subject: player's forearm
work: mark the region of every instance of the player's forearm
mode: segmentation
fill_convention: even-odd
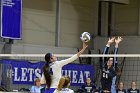
[[[81,54],[85,51],[86,47],[84,48],[82,48],[77,54],[77,55],[79,58]]]
[[[107,44],[106,47],[105,46],[103,54],[108,54],[109,48],[109,46]],[[102,57],[102,69],[104,66],[105,62],[107,59],[107,57]]]
[[[78,52],[78,53],[67,59],[60,61],[60,64],[65,65],[74,61],[79,57],[80,57],[80,56],[84,51],[86,48],[87,47],[83,48]]]
[[[107,54],[109,49],[109,47],[107,45],[104,50],[103,54]]]
[[[119,44],[120,43],[115,43],[115,48],[118,48]]]
[[[74,61],[78,58],[77,54],[76,54],[71,57],[67,59],[59,61],[60,62],[57,62],[61,67]]]
[[[118,48],[115,47],[114,51],[114,55],[116,55],[118,52]],[[117,63],[117,58],[118,57],[114,56],[114,63]]]
[[[117,54],[118,52],[118,48],[115,47],[114,52],[114,54]]]

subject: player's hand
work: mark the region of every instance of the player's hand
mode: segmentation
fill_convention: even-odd
[[[88,46],[87,42],[83,42],[83,46],[81,50],[77,53],[77,56],[80,57],[80,56],[85,50]]]
[[[110,45],[111,44],[115,41],[115,37],[112,37],[111,39],[110,37],[107,43],[108,44]]]
[[[88,47],[88,43],[87,42],[83,42],[83,49],[86,49]]]
[[[123,40],[123,38],[118,36],[118,37],[119,38],[115,39],[115,43],[118,44]]]

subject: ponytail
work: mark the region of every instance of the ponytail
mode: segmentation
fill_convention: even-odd
[[[42,71],[43,69],[43,73],[45,78],[46,84],[48,89],[50,89],[51,84],[52,80],[51,76],[49,72],[49,65],[51,62],[50,61],[52,54],[51,53],[47,53],[45,56],[45,62],[46,60],[45,66],[44,64]]]

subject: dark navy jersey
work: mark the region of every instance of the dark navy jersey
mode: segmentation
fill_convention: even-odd
[[[117,93],[126,93],[126,90],[125,89],[119,90],[121,89],[117,89],[116,92]]]
[[[101,69],[102,71],[101,81],[102,87],[103,90],[107,90],[110,91],[111,89],[113,77],[117,76],[116,75],[115,69],[117,65],[117,59],[115,56],[113,59],[113,66],[112,67],[108,69],[107,66],[108,58],[104,57],[102,59]],[[109,47],[106,46],[104,50],[103,54],[108,54]],[[118,48],[115,48],[114,50],[114,54],[117,54]]]
[[[96,88],[93,84],[88,85],[86,84],[81,87],[84,92],[85,93],[94,93],[92,92],[97,89]]]
[[[134,91],[131,87],[129,90],[128,88],[128,93],[139,93],[139,89],[134,89]]]
[[[117,75],[116,74],[113,68],[106,70],[102,70],[102,73],[101,82],[103,90],[109,90],[110,91],[111,90],[112,82],[113,77]]]

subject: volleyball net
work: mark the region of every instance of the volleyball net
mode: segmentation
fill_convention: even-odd
[[[101,87],[100,80],[101,72],[100,68],[101,62],[102,57],[117,57],[118,61],[118,65],[122,72],[120,76],[118,76],[117,80],[117,84],[120,80],[121,81],[124,83],[124,86],[126,89],[131,87],[131,82],[132,80],[136,81],[137,85],[137,88],[140,88],[140,54],[115,54],[117,55],[111,54],[106,54],[108,55],[102,54],[82,54],[79,59],[78,59],[73,63],[81,64],[85,64],[92,65],[94,69],[94,79],[93,77],[95,84],[99,87]],[[2,63],[1,64],[1,78],[2,84],[0,84],[6,88],[13,89],[19,88],[17,89],[23,88],[21,87],[27,88],[31,86],[30,84],[22,84],[20,83],[13,86],[12,80],[11,79],[13,75],[14,74],[15,76],[14,80],[19,80],[23,81],[27,79],[26,78],[18,77],[18,74],[12,73],[14,72],[11,71],[12,65],[7,63],[4,65],[3,66],[4,62],[8,62],[2,60],[7,60],[11,62],[11,61],[16,60],[16,62],[18,62],[22,65],[26,65],[26,62],[25,64],[22,62],[28,61],[34,63],[42,62],[46,61],[44,59],[45,54],[0,54],[0,58]],[[70,57],[75,54],[54,54],[58,59],[59,60],[65,59]],[[33,74],[37,74],[37,71],[31,69],[27,71]],[[23,74],[26,69],[21,67]],[[15,68],[15,72],[17,72],[18,73],[19,69]],[[31,78],[28,79],[31,80]],[[26,75],[25,73],[24,76]],[[28,65],[30,65],[29,63]],[[17,78],[16,76],[17,75]],[[8,84],[9,83],[11,84]]]

